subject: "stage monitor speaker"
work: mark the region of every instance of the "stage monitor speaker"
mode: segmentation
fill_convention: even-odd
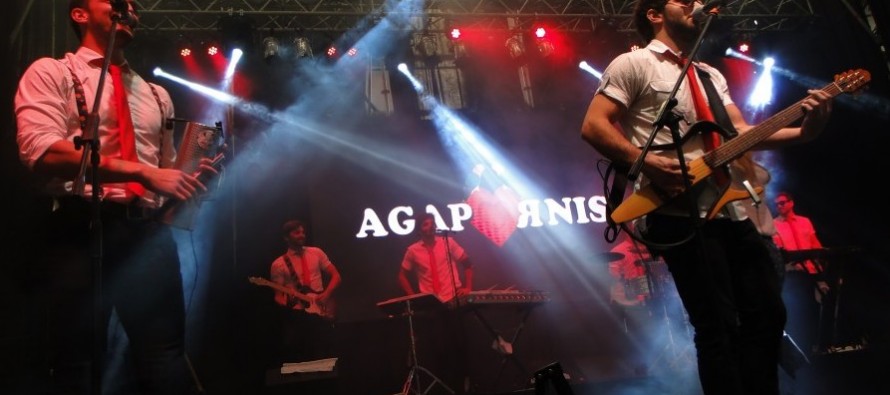
[[[559,362],[554,362],[537,371],[534,375],[535,391],[535,395],[548,395],[548,384],[552,384],[552,385],[556,392],[556,395],[574,395],[574,394],[566,378],[562,368]]]

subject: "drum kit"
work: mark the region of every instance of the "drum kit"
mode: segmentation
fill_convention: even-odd
[[[653,300],[672,296],[676,294],[672,287],[673,281],[663,261],[649,257],[648,253],[636,250],[641,253],[641,258],[634,261],[633,265],[641,270],[635,270],[635,275],[621,275],[620,285],[624,291],[624,297],[630,300],[637,300],[645,303]],[[624,253],[616,252],[605,252],[600,254],[601,261],[609,263],[623,261],[626,257]]]
[[[652,258],[647,252],[631,248],[628,252],[640,258],[633,260],[633,269],[622,272],[612,291],[612,301],[621,308],[619,313],[624,321],[624,332],[632,336],[662,336],[659,341],[664,346],[650,362],[649,366],[667,368],[673,371],[690,366],[694,358],[691,345],[692,331],[673,281],[664,261]],[[610,264],[627,260],[625,253],[615,252],[601,253],[601,260]],[[657,334],[649,333],[656,327],[661,328]]]

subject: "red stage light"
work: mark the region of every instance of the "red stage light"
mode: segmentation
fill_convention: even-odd
[[[188,48],[182,48],[180,52],[180,55],[183,57],[187,57],[191,55],[191,50]]]
[[[537,27],[534,31],[535,36],[539,39],[543,39],[546,35],[546,29],[543,27]]]
[[[451,39],[456,40],[460,39],[462,33],[461,32],[459,28],[453,28],[450,32],[449,36],[450,34]]]
[[[744,53],[748,53],[750,47],[748,43],[741,43],[739,46],[739,52]]]
[[[207,54],[211,56],[213,56],[219,53],[219,48],[215,45],[210,45],[207,49]]]
[[[333,46],[332,46],[328,48],[326,52],[329,57],[334,57],[337,53],[337,49]]]
[[[347,51],[347,55],[352,56],[352,57],[356,56],[358,52],[356,48],[351,48]]]

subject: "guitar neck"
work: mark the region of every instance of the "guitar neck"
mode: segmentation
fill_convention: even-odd
[[[722,166],[739,157],[759,143],[796,120],[804,116],[802,103],[808,98],[804,98],[761,123],[753,127],[749,131],[723,143],[720,147],[704,155],[703,159],[712,169]],[[821,89],[833,98],[844,91],[836,83],[831,83]]]
[[[265,286],[284,293],[295,297],[305,302],[311,302],[312,298],[303,293],[297,291],[297,290],[272,282],[264,279],[256,278],[251,278],[250,282],[256,285]]]

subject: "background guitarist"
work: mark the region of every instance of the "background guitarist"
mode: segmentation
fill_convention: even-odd
[[[778,353],[785,317],[778,281],[769,253],[755,227],[737,203],[730,203],[712,220],[705,222],[692,233],[694,226],[688,210],[670,212],[663,206],[645,218],[645,228],[640,228],[650,241],[678,241],[686,235],[693,236],[692,240],[667,248],[649,250],[665,259],[694,329],[700,381],[705,394],[778,394]],[[702,3],[690,0],[638,0],[634,12],[636,29],[649,43],[647,47],[620,55],[607,67],[583,121],[582,137],[604,156],[617,164],[629,166],[640,156],[642,147],[651,132],[660,106],[680,76],[685,55],[691,50],[700,29],[693,17],[693,12]],[[730,96],[726,80],[719,71],[705,64],[694,62],[696,73],[686,76],[678,92],[675,111],[689,122],[678,122],[683,135],[694,120],[717,120],[725,128],[733,127],[742,136],[751,129]],[[801,127],[781,129],[761,142],[757,149],[792,141],[805,141],[816,137],[826,125],[830,111],[829,94],[820,90],[811,90],[799,109],[805,114]],[[664,197],[678,196],[685,189],[679,162],[670,151],[647,155],[642,170],[646,182],[652,182]],[[701,156],[708,147],[706,133],[692,138],[682,147],[689,160]],[[672,143],[669,130],[661,129],[654,140],[655,144]],[[705,98],[709,80],[719,102],[711,106]]]
[[[281,362],[296,362],[333,357],[333,317],[334,303],[332,296],[341,281],[340,274],[323,250],[317,247],[306,246],[306,228],[302,221],[296,220],[289,220],[282,225],[283,238],[289,249],[271,264],[270,277],[272,282],[314,298],[314,305],[277,289],[274,294],[274,299],[277,304],[284,307],[281,321],[282,337]],[[327,277],[327,286],[323,285]]]

